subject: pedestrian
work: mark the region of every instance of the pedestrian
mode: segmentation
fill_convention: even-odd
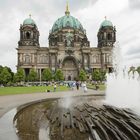
[[[71,84],[71,89],[74,90],[75,84],[73,81]]]
[[[54,87],[54,93],[56,91],[56,87],[57,87],[55,82]]]
[[[77,80],[76,85],[78,91],[79,89],[79,82]]]
[[[86,81],[85,83],[84,81],[83,85],[84,93],[88,92],[87,91]]]

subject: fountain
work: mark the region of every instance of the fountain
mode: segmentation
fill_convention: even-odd
[[[120,48],[118,43],[117,42],[116,46],[113,51],[113,63],[115,71],[114,73],[110,74],[107,75],[107,83],[106,98],[105,102],[108,104],[118,107],[123,108],[130,108],[133,110],[137,110],[137,112],[140,105],[140,85],[139,76],[137,72],[134,73],[132,72],[129,73],[128,70],[129,71],[126,66],[124,68],[123,64],[123,60],[121,56],[121,53]],[[138,111],[137,113],[139,113]]]
[[[139,124],[140,119],[138,116],[131,112],[131,110],[125,108],[121,109],[109,105],[105,105],[104,106],[100,96],[100,99],[88,97],[76,97],[71,100],[71,107],[64,107],[62,103],[69,99],[63,99],[51,101],[44,102],[35,104],[22,109],[18,112],[14,119],[15,124],[16,132],[18,136],[21,140],[28,140],[26,139],[35,140],[139,140],[140,138],[140,122]]]

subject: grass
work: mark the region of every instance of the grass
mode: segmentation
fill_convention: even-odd
[[[37,93],[41,93],[46,92],[46,90],[54,91],[53,90],[53,86],[32,86],[28,87],[0,87],[0,96],[5,95],[9,95],[20,94],[24,94]],[[58,88],[57,86],[56,92],[59,91],[65,91],[69,90],[69,88],[65,86],[59,86]]]
[[[98,84],[99,88],[99,90],[105,90],[106,88],[107,87],[103,84]],[[95,89],[94,90],[96,89],[95,85],[89,84],[86,86],[91,89]]]

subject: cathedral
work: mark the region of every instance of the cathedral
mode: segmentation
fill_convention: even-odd
[[[23,23],[20,27],[20,39],[18,43],[18,49],[17,47],[18,57],[18,61],[17,68],[23,68],[28,76],[30,69],[34,68],[40,76],[42,72],[45,68],[50,68],[54,73],[57,69],[61,69],[63,73],[66,80],[74,80],[78,75],[80,70],[83,69],[88,73],[90,73],[96,69],[103,69],[111,72],[113,68],[112,63],[112,50],[114,46],[116,39],[116,30],[111,21],[106,19],[102,22],[100,26],[97,34],[98,42],[97,47],[90,46],[90,42],[87,37],[86,31],[78,19],[72,16],[70,13],[68,4],[67,3],[65,14],[61,17],[56,20],[51,29],[48,37],[49,47],[41,47],[39,41],[39,31],[35,22],[31,17],[25,19]]]

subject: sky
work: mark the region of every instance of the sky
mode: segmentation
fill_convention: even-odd
[[[111,21],[116,28],[117,32],[117,43],[118,41],[120,46],[123,58],[126,65],[140,66],[140,0],[69,0],[69,4],[70,10],[71,15],[77,18],[81,23],[86,30],[87,36],[91,44],[91,47],[97,47],[97,35],[100,25],[104,19],[105,15],[109,21]],[[36,23],[40,33],[40,47],[48,47],[48,36],[51,29],[53,25],[56,20],[64,15],[65,11],[66,4],[66,0],[0,0],[0,65],[7,66],[11,68],[16,73],[17,57],[17,52],[16,48],[18,47],[18,43],[20,35],[19,32],[20,24],[22,24],[25,19],[29,17],[29,13]]]

